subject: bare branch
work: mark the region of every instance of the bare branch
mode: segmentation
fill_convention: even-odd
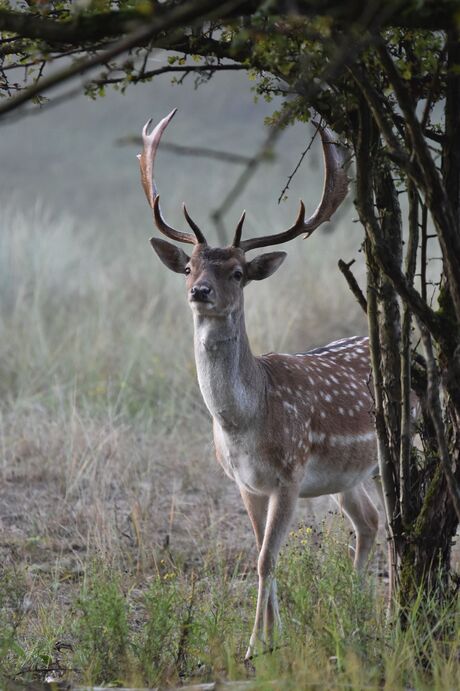
[[[390,449],[390,442],[386,424],[383,395],[384,385],[381,367],[382,357],[380,343],[380,333],[378,313],[378,294],[380,279],[380,268],[376,263],[374,258],[375,252],[370,240],[369,223],[377,224],[374,212],[373,203],[371,167],[370,163],[375,136],[373,131],[370,111],[363,100],[359,112],[359,125],[356,144],[357,180],[358,201],[357,207],[367,235],[365,248],[367,264],[367,307],[375,412],[375,417],[379,462],[388,532],[393,541],[397,530],[395,524],[398,503],[396,473]],[[380,229],[375,228],[377,235]]]
[[[168,150],[176,154],[187,156],[201,157],[213,159],[228,163],[247,165],[252,161],[252,157],[225,151],[203,147],[185,146],[167,142],[163,142],[162,145],[162,151]],[[142,146],[142,138],[136,135],[132,135],[116,139],[116,144],[121,146],[130,145]]]
[[[287,181],[280,194],[278,198],[278,203],[279,205],[283,198],[290,186],[290,184],[300,167],[305,157],[310,150],[317,135],[319,130],[319,125],[318,125],[307,146],[305,150],[301,154],[299,159],[295,167],[292,172],[288,177]]]
[[[354,259],[347,263],[340,259],[339,258],[338,265],[339,269],[344,276],[349,286],[351,291],[355,297],[357,301],[365,313],[367,314],[367,301],[356,279],[350,269],[355,261]]]
[[[235,71],[248,70],[248,66],[237,63],[225,64],[215,63],[217,64],[189,65],[166,65],[160,68],[148,71],[141,70],[138,74],[129,74],[129,84],[136,84],[140,82],[146,81],[163,74],[174,73],[182,73],[186,75],[192,73],[210,73],[224,71]],[[126,75],[119,77],[100,77],[91,81],[91,84],[97,86],[111,85],[126,82]]]
[[[399,466],[400,486],[400,509],[403,526],[407,527],[410,521],[411,486],[410,467],[410,460],[412,444],[411,403],[411,334],[412,314],[408,305],[404,302],[401,335],[401,405],[400,462]],[[418,245],[419,226],[418,213],[419,209],[418,196],[413,182],[409,180],[408,185],[409,209],[409,234],[405,265],[406,280],[412,287],[416,268],[416,261]]]

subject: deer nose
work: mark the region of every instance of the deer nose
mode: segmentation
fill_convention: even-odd
[[[194,301],[207,301],[212,291],[211,286],[207,283],[204,282],[197,284],[191,288],[190,292],[191,296]]]

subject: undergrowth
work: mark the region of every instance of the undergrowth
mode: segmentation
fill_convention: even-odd
[[[26,681],[55,678],[92,685],[154,686],[220,679],[252,679],[255,688],[265,689],[274,680],[276,689],[323,688],[457,689],[460,681],[458,653],[460,644],[459,613],[452,604],[437,607],[436,625],[430,610],[436,604],[419,598],[404,630],[399,626],[397,617],[389,618],[374,577],[358,575],[351,566],[344,529],[336,523],[319,533],[306,526],[292,532],[277,571],[283,629],[272,651],[260,650],[250,665],[242,663],[254,611],[256,591],[255,573],[248,573],[242,562],[227,564],[213,551],[199,568],[177,567],[171,556],[157,561],[157,573],[142,576],[113,569],[100,560],[89,564],[79,586],[63,611],[45,607],[38,617],[43,624],[31,631],[27,615],[27,577],[5,569],[1,583],[0,671],[2,678]]]

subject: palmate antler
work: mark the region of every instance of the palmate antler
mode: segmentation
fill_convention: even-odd
[[[305,205],[301,200],[298,216],[293,226],[280,233],[241,241],[242,229],[245,217],[244,211],[236,228],[232,246],[247,251],[253,249],[286,242],[302,234],[308,237],[317,227],[329,220],[345,198],[348,188],[348,178],[346,172],[346,151],[335,139],[333,132],[328,127],[319,127],[323,150],[325,169],[325,178],[321,201],[312,215],[305,220]],[[142,184],[148,201],[153,211],[155,223],[160,231],[171,239],[192,244],[207,244],[204,235],[189,215],[184,203],[183,208],[185,217],[195,235],[176,230],[166,223],[161,213],[157,189],[155,185],[153,172],[155,157],[163,132],[178,109],[174,110],[158,124],[151,133],[147,134],[151,121],[150,119],[143,129],[144,152],[138,155],[140,163]]]

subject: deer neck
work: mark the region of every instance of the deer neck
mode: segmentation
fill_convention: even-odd
[[[264,389],[263,372],[251,351],[246,331],[243,311],[239,311],[221,318],[194,315],[194,335],[195,355],[199,385],[206,405],[212,416],[221,427],[230,429],[243,428],[251,423],[254,417],[260,414],[264,397],[263,393]]]

